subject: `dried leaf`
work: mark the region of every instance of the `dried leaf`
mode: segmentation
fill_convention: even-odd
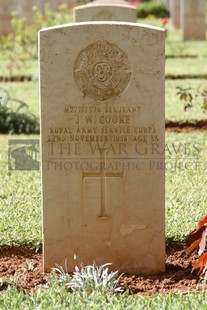
[[[202,234],[203,232],[206,228],[206,226],[203,226],[191,232],[189,236],[187,237],[186,242],[186,248],[189,248],[191,245],[192,244],[197,240],[202,238]]]
[[[192,266],[193,270],[200,268],[199,272],[201,272],[203,268],[207,266],[207,252],[203,254]]]
[[[199,249],[198,254],[199,256],[205,251],[206,243],[207,230],[207,226],[206,229],[203,231],[200,243],[199,244]]]
[[[198,228],[202,227],[203,226],[207,223],[207,216],[206,216],[201,220],[200,220],[198,224]]]
[[[186,253],[187,255],[191,255],[199,246],[201,239],[200,237],[200,239],[196,240],[187,248],[186,249]]]

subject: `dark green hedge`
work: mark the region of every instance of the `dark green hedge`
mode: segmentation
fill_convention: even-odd
[[[155,17],[160,18],[169,17],[169,12],[165,6],[164,4],[160,3],[151,2],[147,2],[145,3],[139,3],[141,4],[137,5],[136,11],[137,9],[137,18],[144,18],[148,16],[148,15],[152,15]]]
[[[39,133],[39,124],[37,118],[31,114],[27,113],[19,113],[11,111],[8,107],[5,107],[0,105],[0,134],[35,134]]]

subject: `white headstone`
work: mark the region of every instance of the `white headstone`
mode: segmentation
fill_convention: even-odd
[[[172,25],[173,23],[174,27],[179,29],[180,27],[180,1],[182,0],[170,0],[170,16],[172,20]]]
[[[5,35],[11,32],[12,30],[11,19],[11,15],[12,11],[16,11],[17,5],[17,0],[0,0],[0,35],[3,34]]]
[[[33,16],[34,13],[33,12],[32,8],[33,6],[37,6],[38,4],[38,0],[22,0],[18,2],[18,12],[21,17],[25,17],[28,23],[31,23]]]
[[[169,9],[169,1],[171,0],[162,0],[163,4]]]
[[[164,138],[165,134],[164,109],[164,70],[165,66],[164,43],[165,34],[163,29],[131,23],[102,22],[78,23],[40,30],[40,70],[41,116],[42,166],[42,191],[44,244],[44,270],[49,271],[56,263],[63,266],[67,257],[68,270],[72,271],[77,262],[73,260],[75,254],[84,265],[95,262],[99,265],[108,262],[113,263],[113,268],[125,272],[150,274],[165,271],[165,225],[164,190],[165,186],[164,159]]]
[[[75,7],[74,10],[74,20],[75,22],[98,21],[117,21],[132,22],[136,22],[136,10],[135,6],[129,4],[122,0],[97,0],[84,5]]]
[[[206,38],[206,1],[204,0],[181,0],[181,27],[183,31],[183,40],[205,40]]]

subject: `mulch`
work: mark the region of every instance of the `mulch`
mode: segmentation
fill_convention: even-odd
[[[183,244],[170,241],[166,246],[166,271],[163,273],[150,276],[126,274],[121,277],[119,284],[127,289],[133,294],[150,294],[157,293],[166,294],[179,292],[184,293],[197,290],[199,277],[197,272],[191,272],[191,264],[196,258],[196,256],[186,256]],[[42,257],[42,250],[36,251],[28,246],[14,246],[10,247],[6,246],[2,246],[0,249],[0,278],[8,279],[12,277],[15,281],[15,285],[20,288],[29,291],[33,289],[38,285],[46,283],[49,274],[43,274]],[[8,285],[6,284],[0,286],[0,290],[6,289]]]

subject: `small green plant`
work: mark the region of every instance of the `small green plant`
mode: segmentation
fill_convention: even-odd
[[[169,17],[169,12],[165,6],[165,5],[161,3],[149,2],[145,2],[147,3],[142,3],[138,4],[136,8],[137,14],[137,18],[145,18],[150,15],[153,15],[154,17],[159,18]]]
[[[102,265],[103,266],[98,266],[94,263],[93,265],[90,265],[78,268],[79,267],[75,267],[75,271],[73,274],[72,279],[69,286],[72,290],[76,290],[80,292],[92,293],[94,290],[98,290],[100,292],[105,293],[109,292],[112,293],[124,290],[120,287],[117,287],[119,280],[121,276],[122,275],[118,276],[118,271],[113,272],[109,272],[108,266],[112,265],[110,263]]]
[[[10,279],[7,278],[0,278],[0,291],[3,290],[9,286],[15,285],[14,284],[11,277]]]
[[[207,248],[206,244],[207,240],[207,225],[206,227],[207,221],[207,217],[206,215],[203,219],[198,222],[198,225],[196,229],[190,233],[186,240],[186,254],[189,255],[193,254],[194,252],[198,250],[199,259],[195,262],[193,263],[192,268],[193,270],[198,269],[201,276],[202,285],[205,289],[207,286]]]
[[[0,133],[7,134],[5,133],[14,134],[19,134],[23,133],[27,134],[34,133],[39,133],[39,124],[37,118],[33,114],[29,112],[28,105],[24,102],[20,100],[12,98],[9,93],[7,89],[0,87]]]
[[[196,89],[191,87],[186,88],[178,86],[175,88],[178,90],[176,94],[179,96],[180,101],[184,103],[184,111],[191,109],[196,106],[202,109],[203,113],[206,113],[207,109],[207,87],[204,87],[203,90],[200,86]]]
[[[56,267],[52,268],[52,271],[48,280],[48,285],[56,283],[61,286],[67,288],[68,284],[71,280],[71,276],[69,274],[67,270],[67,258],[65,261],[65,269],[57,264],[56,263]]]
[[[110,262],[101,266],[97,266],[95,263],[92,265],[82,266],[78,267],[76,266],[72,276],[69,276],[67,272],[60,266],[56,265],[56,268],[53,268],[52,272],[52,276],[59,284],[72,291],[76,291],[85,295],[89,295],[96,291],[103,293],[107,293],[122,292],[124,288],[118,287],[119,280],[122,275],[118,275],[118,271],[110,272],[108,266],[111,266]]]

